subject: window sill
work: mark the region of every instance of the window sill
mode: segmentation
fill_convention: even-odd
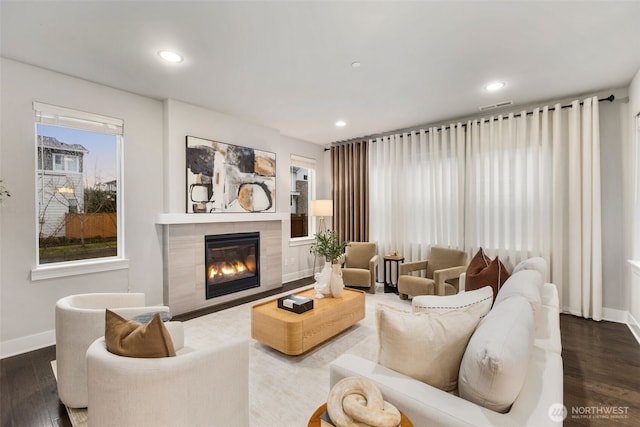
[[[315,241],[315,237],[310,237],[306,236],[308,237],[303,237],[291,238],[289,242],[289,247],[303,246],[311,244]]]
[[[31,280],[34,281],[94,273],[117,270],[126,269],[129,267],[129,259],[114,258],[112,259],[94,260],[80,261],[64,263],[57,263],[50,265],[41,265],[31,270]]]

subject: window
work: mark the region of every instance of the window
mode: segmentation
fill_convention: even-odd
[[[79,165],[79,157],[70,155],[57,154],[53,153],[53,170],[57,171],[72,172],[80,172]]]
[[[312,236],[314,228],[314,221],[310,214],[310,206],[311,202],[315,197],[315,169],[316,165],[315,160],[303,157],[292,155],[290,172],[291,178],[290,208],[291,216],[291,238],[303,238]]]
[[[62,263],[80,263],[90,259],[112,259],[123,258],[121,217],[122,211],[118,191],[121,173],[122,120],[34,102],[36,114],[36,146],[37,150],[36,187],[38,223],[37,228],[38,265]]]

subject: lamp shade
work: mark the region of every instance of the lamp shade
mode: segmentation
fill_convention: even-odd
[[[314,216],[329,217],[333,216],[333,200],[312,200],[311,205],[311,214]]]

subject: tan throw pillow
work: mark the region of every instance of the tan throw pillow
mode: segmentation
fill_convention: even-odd
[[[481,247],[469,264],[466,274],[465,291],[479,289],[486,286],[491,286],[493,289],[493,297],[494,301],[501,287],[510,275],[507,270],[497,256],[493,261],[485,253]]]
[[[467,310],[451,311],[444,313],[411,313],[380,304],[376,312],[379,341],[378,363],[386,367],[445,391],[453,391],[457,389],[458,372],[464,352],[470,337],[479,321],[480,317],[473,309]]]
[[[128,320],[107,309],[105,317],[105,340],[107,349],[112,353],[122,356],[144,358],[154,358],[175,356],[176,355],[173,343],[169,333],[162,321],[159,313],[155,314],[149,323],[143,324],[132,320]]]

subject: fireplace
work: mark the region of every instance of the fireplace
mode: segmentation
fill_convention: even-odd
[[[228,294],[260,286],[259,250],[260,232],[242,233],[210,235],[205,236],[205,271],[206,299]]]

